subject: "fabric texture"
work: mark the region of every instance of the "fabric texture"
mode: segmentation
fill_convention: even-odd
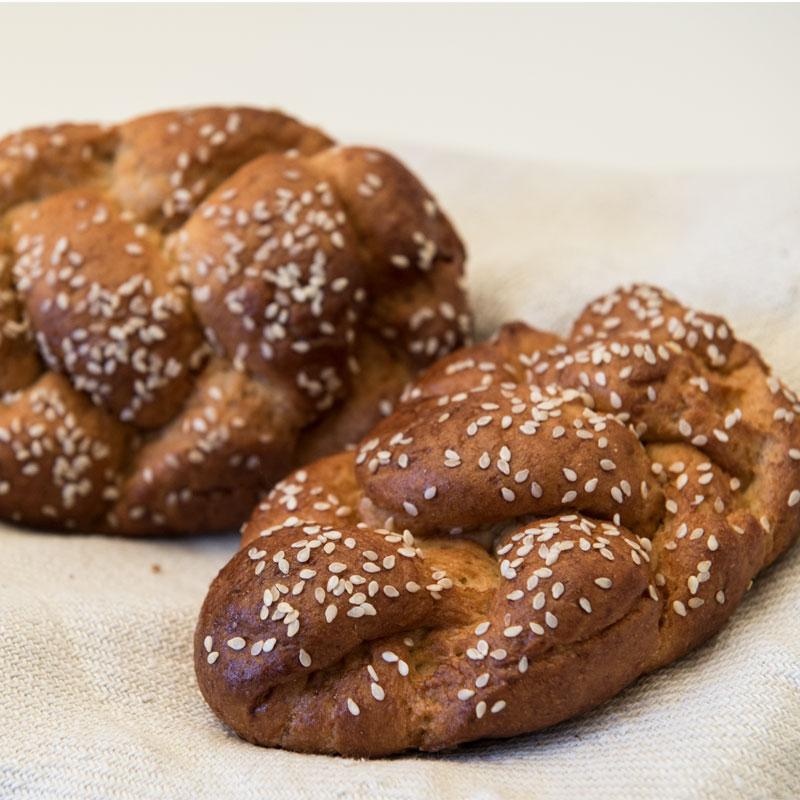
[[[541,733],[501,742],[477,743],[451,754],[406,756],[367,762],[260,749],[241,741],[219,723],[201,699],[193,676],[192,639],[195,620],[209,582],[236,548],[236,536],[142,540],[36,533],[3,526],[0,530],[0,797],[9,798],[346,798],[369,800],[419,798],[533,799],[598,796],[648,798],[794,798],[800,796],[800,608],[795,588],[800,576],[800,547],[758,578],[729,626],[713,641],[674,665],[644,678],[596,711]],[[692,306],[726,316],[739,336],[760,348],[767,361],[795,390],[800,388],[800,175],[639,175],[537,165],[399,147],[399,151],[437,193],[470,247],[469,284],[481,336],[514,317],[562,333],[584,302],[622,283],[637,280],[661,284]]]

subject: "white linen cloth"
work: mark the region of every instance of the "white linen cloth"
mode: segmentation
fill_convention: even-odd
[[[5,527],[0,530],[0,798],[264,798],[447,799],[622,798],[800,798],[800,547],[758,579],[728,628],[710,644],[676,664],[647,677],[596,711],[541,733],[507,741],[472,745],[450,755],[402,757],[366,762],[261,749],[242,742],[219,723],[201,700],[193,676],[192,637],[196,616],[210,580],[237,546],[234,535],[151,541],[40,534]],[[658,176],[542,166],[399,148],[437,193],[470,245],[469,283],[481,335],[490,333],[501,321],[516,318],[563,333],[586,301],[626,281],[639,280],[660,283],[694,306],[727,316],[739,336],[759,346],[769,363],[797,390],[800,383],[800,174]]]

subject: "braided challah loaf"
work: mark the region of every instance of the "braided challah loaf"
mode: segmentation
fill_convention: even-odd
[[[455,232],[422,185],[392,156],[370,149],[336,146],[324,135],[276,112],[242,108],[160,113],[113,127],[70,125],[30,130],[0,140],[0,517],[38,526],[116,531],[130,534],[223,529],[238,526],[263,492],[293,464],[334,451],[359,438],[390,406],[414,372],[463,343],[469,327],[462,281],[464,250]]]
[[[636,285],[590,303],[566,340],[517,324],[506,325],[492,341],[453,354],[430,368],[356,451],[327,457],[279,482],[243,529],[243,546],[211,585],[195,632],[195,660],[200,689],[213,710],[241,736],[255,743],[308,751],[372,757],[413,748],[437,750],[482,737],[505,737],[550,725],[601,703],[640,675],[672,661],[717,632],[734,610],[756,574],[786,551],[800,530],[800,403],[768,370],[755,349],[737,340],[722,318],[690,311],[660,289]]]

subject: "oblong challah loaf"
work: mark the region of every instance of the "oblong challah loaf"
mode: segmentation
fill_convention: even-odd
[[[327,136],[277,112],[243,108],[205,108],[147,116],[117,126],[67,125],[25,131],[0,140],[0,517],[38,526],[114,531],[130,534],[224,529],[238,525],[265,489],[294,463],[330,452],[358,439],[390,406],[415,371],[462,343],[470,328],[461,281],[465,252],[454,230],[423,186],[392,156],[369,148],[336,146]]]
[[[566,340],[517,324],[506,325],[492,341],[460,351],[438,362],[408,391],[396,412],[378,424],[357,451],[326,457],[280,481],[243,530],[242,547],[213,582],[201,612],[195,635],[195,665],[201,691],[217,715],[250,742],[304,751],[373,757],[413,748],[437,750],[482,737],[505,737],[551,725],[608,699],[640,675],[679,657],[721,629],[757,573],[787,550],[800,529],[800,402],[769,371],[754,348],[737,340],[722,318],[691,311],[660,289],[634,285],[590,303]]]

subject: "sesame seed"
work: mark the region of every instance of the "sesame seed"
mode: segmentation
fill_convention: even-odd
[[[382,701],[385,697],[385,692],[383,688],[377,683],[373,682],[370,687],[372,694],[376,701]]]
[[[403,508],[410,516],[415,517],[418,515],[418,510],[416,506],[412,503],[408,501],[403,501]]]
[[[236,651],[242,650],[246,644],[245,640],[241,637],[233,637],[227,641],[228,647]]]
[[[358,705],[351,697],[347,697],[347,708],[351,715],[356,716],[360,715],[360,709]]]

